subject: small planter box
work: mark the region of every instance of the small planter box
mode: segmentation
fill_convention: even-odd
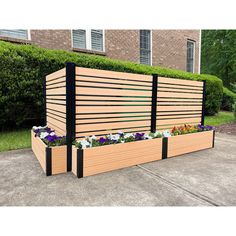
[[[194,133],[181,135],[168,137],[166,154],[167,152],[167,158],[178,156],[184,154],[215,147],[214,146],[215,131],[203,131],[205,132]]]
[[[73,146],[72,149],[72,171],[77,177],[81,178],[85,176],[95,175],[96,174],[119,169],[136,165],[148,162],[150,162],[162,159],[162,138],[158,138],[156,139],[139,141],[121,144],[117,144],[104,146],[95,147],[81,150]]]
[[[35,137],[35,133],[31,130],[31,139],[32,149],[39,162],[47,176],[63,173],[67,172],[67,147],[66,145],[62,146],[52,147],[47,147],[47,146],[39,137]]]

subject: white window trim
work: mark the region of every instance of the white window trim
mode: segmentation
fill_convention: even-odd
[[[191,73],[195,73],[195,57],[196,53],[195,55],[196,45],[196,41],[189,39],[187,39],[187,43],[188,41],[193,43],[194,46],[193,51],[193,72],[189,72]],[[187,63],[186,66],[187,67]],[[185,69],[187,70],[187,68]]]
[[[152,34],[153,32],[152,31],[154,30],[150,30],[150,66],[152,66],[153,58],[152,59],[153,51],[152,45],[153,47]],[[139,65],[140,63],[141,65],[141,60],[140,59],[141,59],[139,55]],[[139,54],[140,52],[140,42],[139,44]],[[139,39],[140,41],[140,37],[139,35]],[[140,34],[140,29],[139,32]]]
[[[27,38],[25,39],[13,37],[6,36],[9,38],[16,40],[31,40],[31,34],[30,29],[25,30],[27,31]]]
[[[98,52],[105,52],[105,30],[102,30],[103,34],[103,50],[101,51],[99,51],[92,49],[91,36],[91,29],[85,29],[86,35],[86,49],[81,49],[82,50],[86,50]],[[72,48],[80,49],[80,48],[74,47],[73,42],[73,29],[71,29],[71,42]]]

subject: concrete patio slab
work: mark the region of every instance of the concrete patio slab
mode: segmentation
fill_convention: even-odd
[[[228,136],[217,134],[216,139],[216,148],[211,150],[207,150],[170,159],[146,164],[142,165],[79,179],[70,173],[47,177],[43,173],[40,166],[31,150],[20,150],[0,153],[0,205],[3,206],[203,206],[226,205],[236,205],[236,158],[235,154],[236,140],[235,136]]]

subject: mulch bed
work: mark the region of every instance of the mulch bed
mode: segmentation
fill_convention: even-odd
[[[236,135],[236,122],[232,123],[230,123],[221,125],[216,127],[215,129],[217,132],[230,134],[232,135]]]

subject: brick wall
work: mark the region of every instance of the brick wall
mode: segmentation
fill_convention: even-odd
[[[71,40],[71,31],[69,30],[31,30],[31,42],[41,47],[53,49],[59,49],[70,50],[72,49]]]
[[[152,32],[153,46],[152,44],[153,58],[152,56],[153,61],[153,65],[157,65],[182,70],[186,70],[187,46],[187,39],[195,40],[195,73],[198,73],[199,61],[199,30],[153,30]]]

